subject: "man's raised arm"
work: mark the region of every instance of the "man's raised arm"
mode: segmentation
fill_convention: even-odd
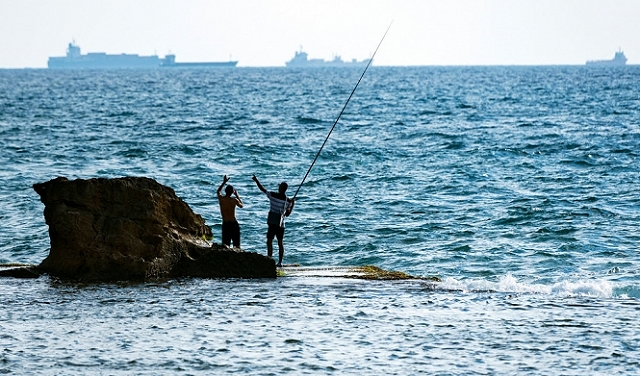
[[[258,179],[254,174],[252,177],[252,179],[256,184],[260,190],[264,193],[267,193],[267,191],[261,184]]]

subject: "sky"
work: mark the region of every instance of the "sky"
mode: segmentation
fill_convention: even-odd
[[[332,59],[336,54],[345,60],[369,58],[391,24],[373,65],[387,66],[458,65],[582,65],[588,60],[611,59],[616,51],[623,50],[630,64],[640,64],[640,0],[266,0],[0,0],[0,68],[46,68],[48,56],[64,56],[69,42],[75,41],[83,52],[130,53],[165,56],[174,53],[178,62],[194,62],[239,60],[238,67],[283,66],[299,49],[307,52],[310,58]]]

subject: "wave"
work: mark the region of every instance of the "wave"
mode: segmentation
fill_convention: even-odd
[[[530,294],[553,295],[563,297],[587,297],[603,299],[614,298],[636,298],[640,297],[640,286],[636,285],[623,285],[603,280],[566,280],[560,281],[550,284],[537,284],[518,281],[513,275],[507,274],[495,282],[484,280],[460,280],[450,277],[443,279],[441,283],[437,283],[429,284],[429,289],[440,291],[455,291],[467,293],[481,293],[488,292],[518,294]]]

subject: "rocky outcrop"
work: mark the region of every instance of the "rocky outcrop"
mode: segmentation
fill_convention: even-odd
[[[50,255],[35,268],[30,268],[31,272],[44,273],[63,278],[96,281],[123,280],[145,280],[168,277],[253,278],[276,278],[275,263],[271,258],[237,249],[231,249],[215,244],[211,245],[204,239],[211,238],[211,230],[200,215],[195,214],[187,204],[179,198],[171,188],[161,185],[152,179],[141,177],[129,177],[110,179],[68,180],[62,176],[50,181],[34,185],[34,189],[40,196],[45,206],[44,215],[49,231],[51,246]]]

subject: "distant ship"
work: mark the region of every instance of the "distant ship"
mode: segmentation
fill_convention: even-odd
[[[602,60],[588,61],[587,60],[586,65],[591,66],[622,66],[626,65],[627,59],[623,52],[621,50],[617,52],[616,51],[614,58],[610,60]]]
[[[366,59],[359,61],[355,59],[351,60],[350,62],[346,62],[341,59],[340,56],[335,56],[333,60],[329,61],[321,59],[308,59],[308,53],[301,51],[296,52],[293,58],[285,63],[287,67],[355,67],[364,67],[369,63],[370,59]]]
[[[146,56],[141,56],[137,54],[118,54],[94,53],[82,54],[79,46],[73,43],[69,43],[65,57],[49,57],[48,62],[48,68],[53,69],[88,69],[143,68],[176,67],[235,67],[239,61],[215,62],[193,62],[179,63],[175,61],[175,55],[171,54],[165,56],[165,58],[161,58],[156,55]]]

